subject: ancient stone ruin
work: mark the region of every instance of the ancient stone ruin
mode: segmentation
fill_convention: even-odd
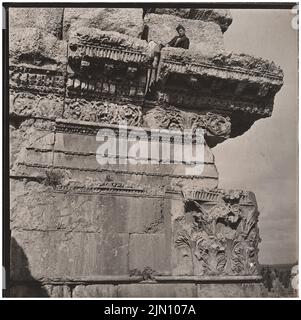
[[[10,171],[10,213],[11,245],[10,296],[85,297],[245,297],[262,295],[262,287],[257,255],[259,241],[257,204],[253,192],[238,190],[223,190],[218,188],[218,175],[212,151],[213,147],[229,138],[234,138],[249,130],[256,120],[271,116],[275,94],[279,91],[283,83],[283,72],[274,63],[247,55],[228,52],[223,48],[223,36],[232,22],[230,11],[213,9],[71,8],[9,8]],[[100,142],[95,138],[99,129],[110,129],[116,132],[120,121],[126,121],[130,128],[164,129],[181,130],[202,128],[205,133],[203,173],[186,174],[187,163],[165,164],[160,155],[160,164],[126,163],[99,165],[96,155]],[[154,65],[150,43],[165,43],[173,37],[178,24],[184,25],[190,41],[189,49],[163,47],[160,52],[158,63]],[[172,142],[173,147],[186,146],[182,139]],[[127,138],[128,131],[124,130],[123,139]]]

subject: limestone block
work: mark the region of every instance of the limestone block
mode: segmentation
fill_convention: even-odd
[[[70,298],[71,296],[71,288],[65,285],[43,285],[38,282],[39,281],[32,281],[25,284],[19,285],[17,284],[13,285],[10,289],[10,296],[13,297],[19,297],[23,298],[30,297],[41,297],[62,298]]]
[[[229,26],[232,22],[232,17],[229,9],[209,9],[187,8],[152,8],[150,9],[146,9],[146,13],[166,14],[181,17],[181,18],[198,20],[207,21],[212,21],[218,24],[223,32],[227,30]]]
[[[49,294],[47,290],[37,281],[29,284],[15,285],[14,285],[10,287],[10,297],[17,298],[26,298],[49,297]]]
[[[190,297],[196,297],[196,284],[178,284],[172,284],[124,284],[118,285],[118,297],[179,297],[183,298]]]
[[[23,31],[26,28],[36,28],[46,32],[46,33],[51,34],[59,38],[62,36],[63,18],[64,8],[9,8],[9,29],[12,30],[16,28],[22,28]]]
[[[148,14],[145,18],[145,22],[149,29],[148,37],[148,41],[154,41],[157,43],[165,44],[171,40],[177,34],[176,27],[180,24],[184,26],[186,30],[186,34],[190,41],[189,52],[197,52],[203,55],[211,55],[215,54],[223,49],[223,37],[219,26],[212,22],[205,22],[197,20],[190,20],[164,14],[163,15],[153,14]]]
[[[67,39],[70,33],[70,32],[82,27],[95,28],[107,31],[114,31],[134,37],[140,38],[143,30],[143,12],[142,8],[66,8],[64,14],[64,35]]]
[[[103,284],[99,285],[79,285],[74,288],[72,293],[72,297],[77,298],[85,298],[87,297],[92,298],[90,297],[97,298],[116,297],[117,295],[117,286],[111,285],[106,285]]]
[[[170,251],[164,234],[130,234],[129,252],[129,267],[132,272],[136,270],[141,272],[147,267],[151,268],[155,274],[170,274]]]
[[[14,123],[10,125],[10,166],[12,170],[12,173],[17,174],[19,173],[18,163],[26,162],[26,161],[35,163],[35,162],[47,164],[52,164],[52,151],[54,143],[54,133],[49,131],[44,130],[40,130],[34,126],[34,120],[24,120],[19,127]]]
[[[67,44],[65,41],[59,40],[52,34],[43,32],[40,28],[23,28],[11,28],[9,36],[9,50],[10,64],[27,64],[39,67],[54,69],[64,70],[67,62]]]
[[[87,185],[86,192],[78,193],[74,192],[71,187],[69,193],[62,193],[54,192],[53,188],[37,182],[26,182],[15,180],[11,180],[11,229],[41,230],[45,231],[54,230],[60,230],[82,232],[121,233],[164,233],[164,219],[161,204],[162,200],[155,198],[140,198],[128,196],[99,195],[99,190],[93,194],[91,189],[91,185]]]
[[[208,298],[212,297],[219,298],[224,298],[229,297],[233,298],[252,297],[261,297],[263,292],[263,288],[262,284],[258,283],[246,283],[240,282],[242,283],[223,283],[219,284],[211,283],[206,284],[202,283],[197,285],[197,296],[203,298]]]
[[[54,119],[62,116],[63,110],[63,98],[50,94],[45,96],[41,96],[36,94],[32,94],[27,92],[20,92],[16,93],[11,93],[10,98],[10,113],[16,115],[21,116],[42,117],[50,119]]]
[[[44,285],[43,287],[47,292],[48,296],[52,298],[70,298],[71,296],[71,290],[69,286],[63,285]]]
[[[12,279],[17,280],[49,278],[53,277],[58,278],[62,278],[98,275],[120,275],[128,273],[128,234],[106,234],[75,232],[49,231],[22,231],[12,230],[11,258],[11,275]]]

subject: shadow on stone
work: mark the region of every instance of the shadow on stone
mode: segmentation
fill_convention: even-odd
[[[49,297],[47,290],[43,287],[42,283],[34,278],[31,274],[27,257],[24,251],[14,238],[12,236],[11,241],[11,267],[10,294],[9,292],[10,297]]]

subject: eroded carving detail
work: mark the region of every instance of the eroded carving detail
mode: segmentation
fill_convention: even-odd
[[[196,200],[186,200],[186,211],[185,216],[175,222],[179,228],[174,237],[175,247],[180,248],[184,246],[189,248],[193,267],[193,273],[196,275],[254,275],[258,273],[257,250],[259,239],[257,224],[258,213],[255,205],[244,206],[240,201],[241,197],[244,193],[240,191],[230,191],[232,192],[220,194],[219,202],[207,202]]]
[[[112,103],[108,102],[96,101],[90,101],[83,99],[67,99],[66,102],[64,114],[64,118],[78,120],[109,124],[118,124],[123,121],[126,121],[128,125],[135,126],[141,126],[142,122],[142,114],[141,107],[135,106],[130,104],[124,105],[119,105]]]
[[[153,110],[149,111],[145,118],[145,120],[149,127],[154,128],[160,128],[174,130],[183,130],[184,128],[184,120],[183,116],[180,111],[175,108],[170,106],[165,108],[157,106]]]
[[[209,134],[211,134],[217,136],[222,136],[227,137],[230,135],[231,129],[231,125],[230,118],[208,112],[206,115],[194,115],[191,121],[192,123],[192,128],[194,132],[197,128],[205,128]]]

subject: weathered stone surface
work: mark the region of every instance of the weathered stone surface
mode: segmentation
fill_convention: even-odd
[[[26,28],[36,28],[46,33],[54,35],[58,38],[62,38],[63,18],[64,12],[64,8],[9,8],[9,29],[22,28],[23,31]]]
[[[32,281],[25,284],[19,285],[17,284],[13,285],[10,289],[10,296],[13,297],[34,297],[38,298],[40,297],[61,298],[71,298],[71,288],[65,285],[44,285],[40,283],[37,281]]]
[[[107,285],[101,284],[103,285],[79,285],[74,288],[72,292],[72,297],[75,298],[87,298],[85,297],[91,298],[89,297],[102,298],[117,297],[117,286],[111,285]]]
[[[212,22],[206,22],[195,20],[181,19],[183,18],[168,15],[148,14],[145,18],[145,24],[149,27],[148,36],[148,41],[154,41],[158,43],[166,44],[168,42],[177,34],[176,27],[180,24],[184,26],[186,30],[186,34],[190,41],[189,52],[197,52],[202,55],[212,55],[223,50],[223,40],[222,33],[219,26]]]
[[[28,181],[11,180],[11,229],[19,229],[49,231],[58,229],[70,232],[128,233],[158,233],[162,234],[164,231],[164,217],[161,202],[164,200],[155,198],[140,198],[128,196],[100,195],[99,188],[94,194],[90,184],[87,183],[86,190],[82,189],[80,190],[74,189],[70,186],[69,193],[66,188],[66,193],[60,192],[54,192],[52,186],[45,186],[47,177],[43,183]],[[42,204],[43,210],[40,209]]]
[[[53,159],[52,151],[54,143],[54,133],[49,131],[41,130],[40,131],[39,126],[43,123],[39,123],[39,120],[35,121],[34,119],[30,119],[26,120],[21,120],[19,124],[18,120],[11,121],[10,130],[10,162],[11,174],[21,174],[21,170],[18,166],[18,164],[27,161],[39,162],[41,158],[41,164],[52,164],[52,157]]]
[[[107,29],[103,29],[95,27],[89,27],[84,26],[74,29],[70,32],[70,36],[69,43],[71,51],[76,51],[75,45],[92,45],[101,47],[105,46],[108,47],[121,49],[134,50],[137,52],[142,52],[146,53],[148,50],[148,42],[137,37],[130,36],[128,33],[118,32],[115,30]]]
[[[170,274],[170,253],[168,245],[164,234],[130,234],[129,253],[129,268],[134,274],[136,270],[141,272],[147,267],[151,268],[154,272],[154,274]]]
[[[143,10],[138,8],[66,8],[64,14],[64,37],[67,38],[70,31],[75,30],[81,27],[96,28],[101,30],[112,31],[138,38],[141,36],[143,29]]]
[[[37,28],[11,28],[9,36],[9,50],[10,64],[21,64],[32,65],[45,68],[64,70],[67,60],[67,45],[65,41],[59,40],[53,35],[44,32]]]
[[[151,8],[149,9],[145,9],[145,14],[149,13],[164,14],[176,16],[187,19],[192,19],[206,21],[211,21],[217,23],[220,27],[223,33],[227,30],[229,26],[232,22],[232,17],[229,9],[208,9],[186,8]]]
[[[51,231],[32,231],[12,230],[12,237],[13,240],[11,248],[11,278],[17,280],[49,278],[53,277],[58,278],[63,278],[92,275],[120,275],[128,273],[128,234],[106,234],[75,232],[71,233],[57,230]]]
[[[251,276],[259,274],[258,256],[258,244],[260,240],[257,225],[258,216],[257,205],[253,195],[238,190],[234,191],[224,192],[220,190],[205,191],[189,190],[183,190],[185,202],[185,214],[173,220],[173,260],[175,268],[174,273],[192,274],[205,276],[212,275],[218,275]]]
[[[27,92],[20,92],[16,93],[11,93],[10,98],[10,114],[13,114],[14,116],[27,117],[38,117],[52,119],[62,117],[63,111],[63,106],[64,102],[62,97],[57,96],[53,94],[48,94],[47,96],[34,94]]]
[[[44,285],[43,287],[47,292],[48,296],[52,298],[71,298],[71,289],[69,286],[63,285]]]
[[[271,115],[274,97],[283,84],[283,71],[273,63],[247,55],[230,53],[223,49],[223,33],[233,21],[228,10],[186,8],[145,10],[114,8],[76,8],[48,9],[12,9],[10,23],[10,100],[11,160],[12,164],[10,189],[11,221],[11,296],[69,297],[247,297],[263,295],[259,281],[257,256],[259,239],[257,223],[258,213],[255,197],[247,192],[217,190],[218,176],[211,148],[226,139],[244,133],[257,119]],[[116,163],[100,164],[101,147],[106,142],[95,139],[98,131],[102,127],[115,128],[124,119],[130,126],[178,130],[203,128],[205,132],[204,158],[198,159],[203,166],[193,168],[186,163],[195,156],[196,148],[190,156],[185,145],[183,163],[177,164],[178,158],[171,152],[182,147],[182,141],[174,140],[169,153],[167,143],[162,143],[158,156],[161,162],[153,164],[136,161],[146,158],[148,132],[138,140],[142,153],[129,153],[126,159],[116,150],[121,159]],[[191,43],[189,50],[163,47],[157,66],[150,51],[151,45],[141,38],[165,44],[175,35],[178,23],[184,25]],[[129,141],[127,151],[132,150],[137,141]],[[112,148],[108,153],[111,158],[117,156]],[[172,163],[167,163],[171,154]]]
[[[118,297],[174,297],[181,298],[196,297],[196,284],[125,284],[118,286]]]
[[[26,285],[27,284],[19,285],[12,285],[10,288],[10,297],[17,298],[44,298],[49,297],[49,294],[47,290],[38,282],[35,283]]]
[[[212,283],[208,284],[197,284],[197,297],[204,298],[213,298],[211,297],[220,298],[224,298],[228,297],[231,298],[254,297],[261,297],[263,292],[263,286],[259,283],[233,283],[217,284]]]
[[[188,50],[177,48],[168,47],[162,49],[163,59],[170,60],[184,64],[184,68],[177,70],[181,73],[189,73],[188,69],[194,64],[200,63],[217,68],[225,68],[229,70],[238,71],[244,70],[245,72],[241,74],[233,74],[220,71],[219,77],[228,76],[234,79],[234,76],[241,77],[249,77],[251,81],[261,81],[264,79],[260,79],[260,75],[269,79],[272,84],[275,80],[275,84],[281,85],[283,81],[283,70],[273,62],[261,58],[257,58],[247,54],[239,53],[240,54],[226,51],[220,52],[216,52],[212,55],[208,55],[188,49]]]

